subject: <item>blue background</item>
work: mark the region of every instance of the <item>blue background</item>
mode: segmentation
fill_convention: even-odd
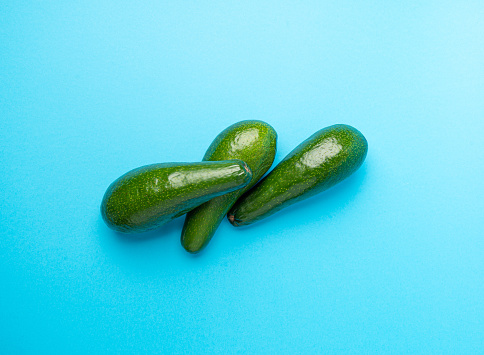
[[[323,1],[171,1],[4,1],[0,6],[0,153],[0,283],[0,349],[2,353],[92,353],[99,352],[224,353],[404,352],[419,353],[484,353],[484,21],[484,1],[329,2]],[[100,219],[99,206],[105,190],[113,180],[134,167],[157,162],[199,161],[215,136],[228,125],[243,119],[261,119],[271,124],[279,134],[277,163],[299,143],[320,128],[337,123],[353,124],[369,139],[369,154],[362,168],[349,179],[325,193],[287,209],[251,227],[236,229],[224,221],[208,248],[199,256],[188,255],[179,244],[183,217],[141,239],[126,238],[109,230]]]

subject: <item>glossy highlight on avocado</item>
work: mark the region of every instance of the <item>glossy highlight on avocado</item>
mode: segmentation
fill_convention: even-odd
[[[248,120],[239,122],[230,126],[220,133],[210,145],[203,159],[205,161],[216,161],[230,159],[240,159],[247,163],[253,174],[252,181],[244,188],[215,198],[201,205],[188,213],[182,230],[181,243],[188,252],[196,253],[203,249],[209,242],[228,211],[239,197],[259,180],[265,174],[272,164],[276,153],[277,134],[272,126],[262,121],[254,120]]]
[[[229,221],[235,226],[248,225],[267,217],[286,207],[315,195],[337,184],[349,176],[361,166],[367,154],[368,146],[366,139],[358,130],[348,125],[338,124],[320,130],[299,145],[280,162],[273,170],[252,189],[242,196],[234,205],[228,214]]]
[[[246,164],[241,159],[216,162],[182,163],[167,163],[148,165],[133,170],[125,174],[112,183],[106,191],[101,204],[101,214],[106,224],[113,230],[126,233],[135,233],[148,231],[157,228],[182,215],[203,203],[213,198],[236,190],[246,186],[251,181],[252,173]]]

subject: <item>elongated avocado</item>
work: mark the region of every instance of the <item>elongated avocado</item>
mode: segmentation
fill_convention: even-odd
[[[215,197],[244,187],[251,181],[252,173],[245,163],[240,160],[231,160],[229,161],[189,163],[167,163],[148,165],[133,170],[120,177],[108,187],[101,204],[101,214],[107,225],[114,230],[127,233],[144,232],[161,226],[173,219],[182,215],[201,204]]]
[[[235,226],[248,225],[267,217],[286,207],[315,195],[333,186],[348,177],[361,166],[367,154],[368,146],[366,139],[358,130],[348,125],[338,124],[320,130],[303,142],[292,151],[263,179],[252,189],[242,196],[234,205],[228,215],[229,221]]]
[[[181,243],[186,250],[192,253],[196,253],[203,249],[211,239],[219,225],[231,207],[239,197],[259,180],[271,166],[275,157],[277,134],[269,124],[256,120],[240,121],[228,127],[217,136],[208,149],[203,160],[214,161],[230,159],[241,159],[247,163],[253,173],[252,181],[244,188],[222,196],[217,197],[199,206],[187,214],[182,232]]]

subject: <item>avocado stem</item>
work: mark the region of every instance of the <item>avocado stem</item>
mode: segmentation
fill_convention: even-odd
[[[234,215],[232,214],[231,213],[228,217],[229,220],[231,224],[235,226],[239,226],[239,225],[236,220]]]

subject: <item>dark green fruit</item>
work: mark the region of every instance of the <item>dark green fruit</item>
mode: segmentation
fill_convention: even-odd
[[[257,185],[238,200],[228,214],[229,221],[235,226],[248,225],[267,217],[282,209],[300,201],[315,195],[333,186],[348,177],[361,166],[367,154],[368,146],[366,139],[360,132],[351,126],[338,124],[320,130],[299,145],[288,155],[263,179]]]
[[[271,166],[275,156],[277,135],[274,129],[267,123],[260,121],[253,120],[239,122],[227,128],[217,136],[208,149],[203,159],[213,161],[231,159],[240,159],[246,162],[252,171],[253,175],[252,181],[244,188],[228,194],[212,199],[188,213],[185,222],[182,233],[181,242],[184,248],[191,253],[197,253],[206,246],[211,239],[219,225],[231,207],[239,197],[259,180]]]
[[[232,160],[228,161],[192,163],[166,163],[149,165],[132,170],[119,178],[109,186],[104,196],[101,206],[102,217],[109,227],[120,232],[142,232],[154,229],[187,212],[205,202],[215,197],[244,187],[251,181],[252,173],[245,163],[240,160]]]

